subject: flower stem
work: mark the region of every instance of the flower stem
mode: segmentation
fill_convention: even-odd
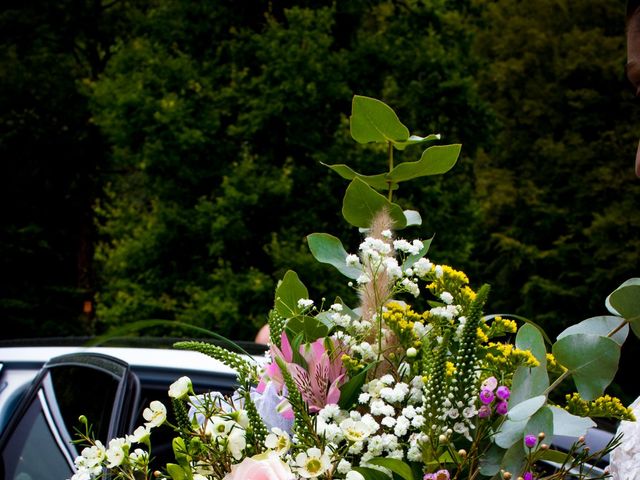
[[[391,142],[389,140],[388,145],[388,157],[389,173],[393,170],[394,166],[393,151],[393,146]],[[388,195],[388,199],[390,202],[392,201],[393,183],[391,180],[387,180],[387,182],[389,186]]]

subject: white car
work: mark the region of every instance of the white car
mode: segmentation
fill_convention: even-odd
[[[63,480],[71,477],[74,472],[73,460],[78,454],[79,447],[70,442],[75,439],[75,429],[80,427],[79,416],[85,415],[93,427],[95,438],[105,443],[111,438],[125,434],[143,422],[141,412],[154,400],[159,400],[169,407],[168,386],[183,375],[191,377],[196,393],[215,390],[231,394],[236,381],[235,371],[220,362],[196,352],[166,349],[129,348],[37,347],[0,347],[0,478],[7,480]],[[156,457],[158,466],[172,460],[171,443],[174,433],[169,428],[156,430],[152,436],[152,455]]]

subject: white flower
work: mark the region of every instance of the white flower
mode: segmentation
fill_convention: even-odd
[[[406,352],[407,357],[409,358],[413,358],[417,356],[417,352],[416,348],[413,347],[409,347]]]
[[[297,303],[298,308],[304,309],[309,307],[313,305],[314,301],[310,299],[309,299],[302,298],[298,300]]]
[[[440,296],[440,298],[445,304],[450,305],[453,301],[453,297],[451,293],[444,291]]]
[[[192,389],[192,383],[190,378],[186,376],[183,376],[176,381],[170,386],[168,394],[170,398],[178,399],[182,399],[188,396],[188,395]]]
[[[150,435],[150,431],[149,427],[143,426],[139,426],[134,430],[133,434],[126,436],[126,441],[130,443],[144,443],[148,440]]]
[[[386,385],[391,385],[394,381],[394,379],[392,375],[390,374],[385,374],[380,378],[380,382],[381,382]]]
[[[350,267],[356,267],[361,266],[359,257],[354,254],[350,254],[346,256],[345,261],[346,265]]]
[[[437,265],[435,268],[435,272],[436,278],[441,278],[443,274],[443,269],[441,265]]]
[[[402,277],[402,270],[395,258],[387,258],[383,261],[388,275],[392,280],[397,279]]]
[[[349,418],[340,423],[340,427],[346,439],[352,442],[362,441],[370,435],[370,430],[366,423],[361,421],[355,421]]]
[[[338,473],[343,474],[347,474],[351,471],[352,467],[351,463],[343,458],[338,462],[337,469]]]
[[[410,293],[415,297],[419,296],[420,292],[418,285],[414,282],[408,279],[409,278],[404,278],[401,283],[402,286]]]
[[[295,456],[295,461],[300,475],[305,478],[314,478],[321,475],[331,467],[331,460],[329,455],[327,452],[323,452],[318,448],[314,447],[306,450],[306,452],[302,452]]]
[[[369,401],[371,397],[370,394],[366,393],[361,393],[358,398],[358,402],[361,404],[365,404]]]
[[[394,428],[394,434],[397,436],[402,436],[406,434],[410,425],[410,421],[406,418],[402,416],[400,416],[397,420],[396,424]]]
[[[286,453],[289,449],[291,445],[290,437],[288,433],[274,426],[271,430],[272,433],[268,434],[264,442],[266,447],[273,450],[280,455]]]
[[[395,418],[390,416],[386,416],[381,420],[381,424],[386,427],[388,427],[390,428],[394,426],[396,422],[396,420]]]
[[[354,470],[350,470],[346,475],[345,480],[365,480],[365,478],[358,472]]]
[[[433,268],[433,264],[428,260],[424,258],[420,258],[413,266],[413,270],[416,275],[421,278],[427,275],[431,270]]]
[[[392,237],[392,233],[391,230],[387,229],[386,229],[381,232],[381,235],[386,238],[390,238]]]
[[[161,402],[156,400],[151,402],[149,408],[145,408],[143,412],[143,418],[148,421],[144,424],[149,428],[157,427],[161,425],[165,422],[167,414],[167,409]]]
[[[109,447],[106,451],[107,467],[112,468],[121,465],[126,455],[125,449],[128,451],[129,446],[126,442],[124,438],[115,438],[109,441]]]
[[[331,305],[330,310],[332,310],[335,312],[342,312],[343,310],[343,305],[339,303],[336,303]]]
[[[241,428],[237,427],[232,429],[227,438],[227,450],[230,452],[234,459],[239,460],[242,458],[246,444],[245,430]]]
[[[367,283],[371,281],[370,277],[368,275],[363,273],[356,279],[356,282],[359,284],[363,284]]]

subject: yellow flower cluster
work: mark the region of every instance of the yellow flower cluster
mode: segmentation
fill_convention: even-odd
[[[445,373],[446,377],[453,377],[456,371],[455,364],[454,366],[453,362],[447,361],[445,365]]]
[[[486,332],[487,328],[483,326],[479,326],[477,330],[477,337],[480,343],[485,343],[489,341],[489,337],[488,337]]]
[[[487,334],[490,338],[501,336],[510,333],[515,333],[517,330],[517,325],[515,321],[496,316],[491,323],[489,330]]]
[[[449,292],[455,297],[459,290],[466,298],[475,298],[475,293],[470,288],[466,287],[469,281],[467,276],[463,271],[458,271],[447,265],[441,265],[442,270],[442,274],[426,287],[436,296],[438,296],[445,291]]]
[[[591,402],[583,400],[578,393],[574,393],[566,395],[567,403],[565,409],[571,413],[577,415],[584,417],[600,417],[613,418],[623,420],[636,421],[635,417],[631,408],[625,407],[618,398],[607,395],[602,396]]]
[[[546,354],[547,364],[547,370],[552,373],[562,374],[563,373],[567,370],[566,367],[565,367],[558,363],[555,357],[552,353],[548,353]]]
[[[539,361],[535,357],[529,350],[524,350],[518,349],[511,344],[507,343],[498,343],[492,342],[485,345],[486,352],[485,361],[489,370],[498,371],[503,375],[514,372],[518,366],[536,367],[540,365]]]
[[[411,347],[419,348],[421,343],[414,333],[413,327],[416,322],[422,323],[424,321],[423,316],[415,312],[408,306],[404,306],[395,302],[391,302],[386,305],[387,310],[383,314],[383,319],[387,326],[396,336],[400,344],[406,348]]]
[[[346,369],[349,376],[351,377],[360,372],[364,368],[364,364],[360,361],[344,353],[341,358],[342,362]]]

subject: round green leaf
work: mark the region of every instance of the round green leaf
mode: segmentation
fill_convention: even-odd
[[[613,292],[609,295],[605,301],[606,306],[610,312],[623,317],[628,320],[634,317],[640,316],[640,278],[631,278],[624,282]]]
[[[591,334],[603,336],[607,336],[612,331],[618,327],[623,321],[620,317],[614,316],[600,316],[587,319],[566,329],[556,337],[558,340],[569,335],[584,333],[582,334]],[[628,325],[626,325],[612,336],[610,338],[620,345],[623,344],[627,337],[629,329]]]
[[[375,215],[385,208],[388,211],[393,221],[395,229],[403,229],[406,225],[406,220],[402,208],[396,204],[390,202],[382,195],[378,193],[360,179],[355,178],[348,187],[344,198],[342,212],[343,216],[351,225],[362,228],[369,228]]]
[[[402,124],[394,111],[387,105],[379,100],[363,96],[353,96],[352,107],[352,113],[350,119],[350,128],[352,137],[359,143],[380,142],[406,142],[409,138],[409,130]]]
[[[605,389],[611,382],[617,370],[620,353],[620,346],[612,339],[598,335],[584,334],[572,334],[559,339],[553,346],[552,351],[558,362],[567,368],[572,375],[579,393],[586,400],[590,401],[602,395]]]
[[[529,324],[524,324],[518,331],[515,344],[518,349],[525,350],[529,350],[536,358],[540,362],[541,366],[546,368],[546,353],[547,353],[543,338],[541,334],[537,328]]]
[[[406,162],[398,164],[386,177],[395,182],[401,182],[424,176],[442,174],[450,170],[455,164],[460,153],[461,148],[461,144],[453,144],[454,145],[434,146],[429,148],[424,151],[419,161],[415,162]]]
[[[523,419],[518,421],[514,421],[507,418],[502,424],[499,431],[494,438],[494,443],[500,447],[505,449],[509,448],[523,438],[524,433],[528,420],[528,418]]]
[[[381,191],[388,190],[390,185],[393,191],[398,189],[398,185],[388,180],[386,173],[374,175],[364,175],[355,171],[348,166],[343,164],[328,165],[323,163],[323,164],[337,173],[343,178],[349,180],[353,180],[354,178],[358,178],[373,188]]]
[[[554,419],[553,414],[549,407],[545,406],[536,412],[528,421],[524,431],[524,435],[521,439],[524,450],[528,451],[524,443],[525,435],[537,435],[541,432],[545,432],[546,438],[551,439],[554,434]],[[539,447],[538,443],[537,447]]]
[[[352,279],[357,279],[362,273],[362,268],[351,267],[346,264],[346,258],[348,254],[344,248],[341,242],[337,237],[324,233],[315,233],[307,236],[307,241],[311,252],[316,259],[320,262],[330,264],[340,271],[345,276]]]
[[[510,407],[517,405],[528,399],[542,394],[549,387],[549,377],[545,366],[541,366],[532,368],[521,366],[517,368],[513,376],[511,394],[509,401]]]
[[[580,417],[572,414],[561,408],[553,406],[548,406],[553,415],[554,425],[554,434],[566,436],[579,437],[586,434],[587,430],[596,426],[596,423],[588,417]]]
[[[508,418],[513,421],[517,422],[528,419],[544,405],[546,401],[546,395],[540,395],[526,400],[516,405],[508,411]]]

